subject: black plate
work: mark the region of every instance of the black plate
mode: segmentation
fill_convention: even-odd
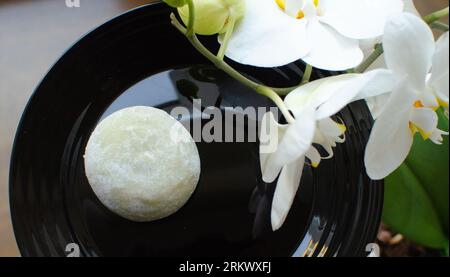
[[[263,184],[259,171],[257,143],[198,143],[202,166],[201,178],[195,193],[188,203],[177,213],[165,219],[149,223],[134,223],[112,213],[103,206],[93,193],[85,177],[82,155],[89,136],[101,118],[114,111],[128,106],[139,105],[153,106],[168,110],[177,106],[189,106],[194,98],[200,98],[205,106],[214,105],[218,107],[237,106],[270,107],[270,103],[217,70],[201,57],[169,23],[170,10],[160,3],[135,9],[108,22],[81,39],[54,65],[34,93],[25,111],[18,129],[11,161],[10,180],[10,198],[12,218],[17,242],[23,256],[65,256],[67,244],[77,243],[83,256],[300,256],[306,255],[345,256],[364,255],[366,244],[374,239],[380,219],[383,189],[381,184],[371,182],[363,171],[363,152],[372,120],[364,103],[354,103],[339,115],[349,128],[347,142],[336,149],[336,158],[325,162],[316,170],[306,167],[301,186],[291,212],[283,228],[275,233],[270,230],[270,206],[275,184]],[[243,72],[257,80],[270,80],[270,85],[285,86],[294,85],[304,66],[300,63],[277,69],[257,69],[235,65]],[[215,39],[209,38],[204,41],[212,48],[218,47]],[[315,72],[315,78],[323,76],[327,72]]]

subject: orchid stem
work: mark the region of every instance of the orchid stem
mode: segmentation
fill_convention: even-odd
[[[195,35],[196,34],[189,35],[187,30],[178,20],[174,14],[170,15],[172,25],[177,29],[183,34],[184,34],[194,47],[204,56],[209,60],[217,67],[222,70],[235,79],[247,86],[253,89],[263,85],[250,80],[241,74],[222,60],[212,53],[205,47],[201,43]],[[268,87],[278,94],[283,96],[286,95],[299,86],[299,85],[291,87],[281,88]]]
[[[171,23],[175,28],[186,36],[187,36],[187,30],[178,20],[175,15],[176,14],[171,13],[170,17],[171,21]]]
[[[382,44],[377,44],[375,47],[374,51],[354,70],[354,73],[362,73],[366,71],[383,53],[383,48]]]
[[[445,24],[441,22],[435,21],[437,22],[433,22],[430,26],[434,29],[439,30],[445,32],[449,31],[449,25]]]
[[[431,24],[439,20],[444,17],[445,17],[449,15],[449,7],[447,7],[443,9],[432,13],[424,17],[423,18],[423,19],[426,23]]]
[[[305,84],[309,82],[311,78],[312,74],[313,68],[310,64],[307,64],[305,69],[301,83],[301,84]]]
[[[195,10],[193,0],[188,0],[187,3],[188,3],[189,11],[189,20],[187,25],[187,29],[186,36],[189,37],[193,36],[195,34],[194,30],[195,16]]]
[[[279,95],[281,96],[285,96],[287,95],[294,90],[301,86],[302,85],[301,83],[295,86],[283,88],[272,88],[274,87],[270,88]]]
[[[288,94],[302,85],[307,83],[310,81],[312,74],[313,68],[311,65],[307,64],[305,70],[303,74],[302,81],[298,85],[290,87],[282,88],[270,88],[274,91],[279,95],[283,96],[288,95]]]
[[[267,97],[273,101],[278,107],[288,122],[291,123],[295,120],[290,113],[284,102],[274,89],[257,83],[247,78],[233,68],[217,56],[211,52],[200,42],[195,34],[189,35],[188,29],[187,29],[179,22],[174,14],[171,14],[171,22],[174,27],[184,34],[196,50],[209,60],[219,69],[223,71],[233,78],[241,83],[246,86],[254,90],[259,94]]]
[[[355,73],[362,73],[366,71],[384,52],[382,44],[377,44],[374,50],[369,57],[368,57],[356,68],[354,70]],[[434,23],[438,24],[438,22],[435,22],[449,15],[449,7],[447,7],[443,9],[430,14],[422,18],[428,24],[433,26]],[[447,29],[448,31],[448,27],[447,25]]]
[[[218,53],[217,57],[221,60],[223,60],[225,55],[225,52],[228,46],[231,36],[234,31],[235,24],[236,20],[234,17],[231,17],[229,23],[229,25],[225,34],[225,36],[221,46]]]
[[[288,123],[291,124],[295,122],[294,118],[289,111],[285,104],[283,100],[278,94],[268,87],[263,86],[259,86],[256,91],[260,94],[267,97],[273,101],[278,107],[282,113]]]

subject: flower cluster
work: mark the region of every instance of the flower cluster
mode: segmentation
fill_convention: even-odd
[[[277,181],[271,212],[272,227],[275,231],[281,227],[291,207],[299,185],[304,164],[308,163],[315,167],[319,166],[321,160],[333,158],[333,148],[345,141],[346,126],[334,119],[336,114],[351,102],[366,99],[376,119],[365,153],[365,162],[367,173],[371,179],[383,179],[399,167],[405,160],[411,148],[415,134],[419,132],[423,139],[440,144],[447,132],[438,128],[437,110],[443,108],[448,110],[449,92],[449,38],[448,29],[436,42],[429,25],[440,17],[433,16],[425,20],[420,17],[411,0],[165,0],[177,10],[186,27],[182,26],[173,14],[172,22],[192,43],[203,54],[221,69],[251,88],[273,100],[287,120],[287,124],[279,124],[273,114],[267,113],[261,123],[277,127],[269,133],[262,132],[260,139],[266,141],[275,140],[279,142],[276,152],[265,153],[261,147],[260,157],[263,180],[269,183]],[[224,56],[239,63],[259,67],[278,67],[301,59],[307,65],[301,84],[297,88],[285,89],[270,88],[247,79],[223,61]],[[209,35],[217,34],[221,47],[217,55],[212,54],[200,42],[194,34]],[[340,75],[321,79],[310,82],[312,68],[336,71],[341,71]],[[326,157],[322,157],[316,146],[325,149]],[[448,8],[441,13],[448,16]],[[283,100],[278,94],[287,95]]]

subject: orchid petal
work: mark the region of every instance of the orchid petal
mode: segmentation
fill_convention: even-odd
[[[373,78],[372,74],[367,75],[363,74],[361,75],[357,75],[349,79],[341,84],[326,83],[326,84],[318,88],[316,94],[331,94],[331,97],[318,108],[316,114],[316,119],[321,119],[329,117],[337,113],[347,105],[355,100],[358,95],[367,85]]]
[[[332,118],[325,118],[317,122],[317,128],[314,140],[314,143],[319,145],[327,152],[328,156],[326,157],[321,157],[321,159],[331,159],[334,155],[333,148],[336,147],[337,143],[341,143],[345,142],[346,125],[335,122]],[[310,157],[310,153],[306,155],[312,160]]]
[[[280,125],[275,119],[273,113],[269,112],[263,116],[261,123],[261,131],[259,136],[260,146],[260,161],[261,171],[264,175],[272,177],[265,177],[273,181],[280,172],[283,166],[284,165],[278,164],[268,163],[269,161],[277,150],[278,146],[278,142],[283,138],[286,131],[288,127],[287,125]]]
[[[366,99],[367,104],[372,114],[373,118],[378,118],[381,113],[382,113],[384,106],[389,98],[389,94],[394,88],[397,81],[392,71],[383,69],[376,69],[365,73],[369,80],[364,88],[360,92],[354,100]]]
[[[233,34],[229,42],[226,52],[226,56],[235,61],[243,64],[261,67],[275,67],[285,65],[300,59],[308,53],[310,48],[306,34],[306,22],[302,20],[298,20],[285,14],[278,6],[274,0],[246,0],[246,12],[243,18],[239,21]]]
[[[386,177],[401,165],[406,158],[411,148],[413,140],[413,136],[409,126],[410,114],[415,98],[415,93],[408,85],[407,80],[402,80],[394,90],[387,104],[384,109],[384,111],[375,123],[367,145],[365,156],[365,163],[367,172],[370,178],[376,180],[382,179]]]
[[[425,88],[425,90],[423,91],[417,91],[417,100],[421,102],[419,103],[425,107],[432,108],[434,108],[439,107],[439,103],[437,97],[436,99],[435,91],[432,89],[434,88]]]
[[[384,108],[388,102],[390,95],[391,94],[387,93],[378,96],[372,97],[366,99],[366,102],[370,111],[372,115],[373,119],[377,119],[383,112]]]
[[[450,76],[448,71],[446,72],[433,80],[433,84],[432,88],[433,88],[436,95],[439,99],[441,103],[440,104],[445,107],[448,107],[449,103],[449,78]]]
[[[299,186],[303,170],[305,158],[300,156],[299,159],[290,164],[286,165],[283,169],[278,180],[272,204],[271,216],[271,220],[272,228],[274,231],[279,229],[283,224],[287,216],[292,205]]]
[[[298,13],[303,7],[303,1],[301,0],[285,0],[285,12],[292,17],[296,17]]]
[[[432,72],[431,77],[429,83],[434,89],[436,94],[440,99],[448,105],[449,101],[449,32],[447,32],[441,36],[436,43],[436,50],[433,59]]]
[[[304,18],[309,19],[314,19],[317,15],[317,9],[314,3],[314,0],[304,0],[303,10],[302,8],[302,10],[304,14]]]
[[[424,139],[428,139],[432,134],[437,127],[438,123],[438,117],[435,111],[429,108],[414,108],[411,114],[411,116],[410,120],[419,130],[424,138]]]
[[[333,158],[334,154],[333,149],[334,146],[335,148],[335,145],[333,145],[330,143],[323,143],[325,144],[321,144],[321,145],[326,152],[327,152],[328,156],[326,157],[322,157],[322,159],[329,159]]]
[[[322,158],[321,157],[320,153],[318,151],[315,147],[311,146],[308,150],[305,155],[310,161],[312,166],[315,168],[317,168],[318,167],[320,163]]]
[[[438,145],[442,145],[444,140],[443,137],[444,135],[448,136],[449,134],[448,132],[440,130],[441,129],[435,129],[431,135],[429,139],[434,143]]]
[[[318,123],[318,127],[323,134],[330,137],[337,138],[341,136],[345,133],[346,129],[345,125],[337,123],[333,119],[329,118],[324,118],[326,119],[319,120]]]
[[[315,106],[322,103],[327,99],[318,100],[315,94],[316,90],[325,83],[331,80],[339,80],[343,78],[347,79],[348,77],[344,75],[340,75],[331,77],[319,79],[302,85],[294,90],[286,96],[284,101],[287,107],[291,110],[300,110],[307,105],[310,105],[313,100],[317,103],[312,105]]]
[[[308,40],[311,41],[311,49],[309,53],[301,59],[316,68],[335,71],[344,70],[355,67],[361,63],[363,59],[363,53],[359,46],[358,40],[346,38],[338,33],[330,27],[325,24],[320,23],[318,20],[312,19],[308,21],[307,31],[308,35]]]
[[[403,0],[404,4],[404,11],[415,15],[419,17],[421,17],[421,16],[414,4],[413,0]]]
[[[296,119],[294,123],[290,124],[281,139],[277,151],[268,157],[263,167],[263,180],[268,183],[273,182],[277,176],[277,172],[285,165],[293,162],[306,153],[306,152],[310,147],[313,140],[315,129],[315,121],[313,109],[307,108],[294,115]]]
[[[367,79],[366,84],[360,91],[354,101],[364,99],[381,95],[391,92],[394,88],[396,84],[397,80],[396,76],[390,70],[384,69],[377,69],[364,73]]]
[[[389,68],[400,78],[407,76],[414,87],[419,91],[423,91],[425,88],[426,77],[431,67],[432,58],[435,48],[435,44],[432,32],[426,23],[421,19],[409,13],[402,13],[390,18],[386,25],[383,42],[386,63]]]
[[[402,11],[404,6],[402,0],[338,0],[322,0],[324,9],[323,16],[319,18],[323,22],[331,26],[341,34],[349,38],[356,39],[365,39],[377,37],[382,35],[386,20],[391,15]]]
[[[309,105],[315,108],[319,107],[321,105],[327,101],[338,91],[351,79],[356,78],[359,74],[342,74],[344,75],[339,75],[320,79],[306,84],[299,87],[290,93],[285,99],[285,104],[290,110],[295,111],[303,108],[304,106]]]

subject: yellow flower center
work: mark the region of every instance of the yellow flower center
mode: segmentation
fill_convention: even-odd
[[[414,103],[414,107],[416,108],[420,108],[424,107],[423,103],[419,100],[418,100]]]
[[[285,9],[285,0],[275,0],[275,1],[282,10],[285,11],[286,7]]]
[[[301,10],[299,10],[297,16],[296,17],[297,19],[301,19],[304,18],[305,15],[303,11]]]
[[[339,126],[338,127],[342,133],[343,135],[347,130],[347,129],[346,125],[342,123],[341,124],[339,123],[335,123]]]
[[[296,11],[294,11],[295,17],[297,19],[303,19],[305,16],[305,9],[303,8]],[[286,0],[275,0],[275,1],[279,7],[279,8],[285,12],[289,12],[286,9]],[[319,0],[313,0],[313,3],[316,9],[316,14],[319,15],[318,6],[319,8]]]

